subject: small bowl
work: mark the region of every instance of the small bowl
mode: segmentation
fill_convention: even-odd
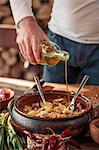
[[[7,88],[4,88],[0,87],[0,89],[3,89],[5,93],[5,96],[6,98],[2,100],[0,98],[0,111],[3,111],[1,110],[6,109],[8,104],[10,100],[12,100],[15,94],[16,93],[12,90]]]
[[[99,144],[99,118],[96,118],[90,122],[90,134],[92,138],[94,141],[95,142],[98,144]]]

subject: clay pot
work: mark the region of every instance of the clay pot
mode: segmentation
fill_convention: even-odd
[[[87,128],[90,120],[91,118],[92,110],[92,106],[91,102],[88,98],[79,96],[76,101],[78,103],[80,102],[83,106],[85,109],[85,111],[79,115],[77,116],[73,116],[66,118],[61,118],[51,119],[35,117],[27,116],[29,115],[25,114],[23,110],[25,105],[33,106],[32,105],[32,104],[38,101],[38,102],[40,101],[40,97],[38,92],[31,92],[33,93],[29,93],[22,96],[15,101],[11,101],[8,106],[9,111],[11,116],[12,116],[12,120],[18,124],[20,126],[28,130],[33,132],[34,133],[47,134],[48,132],[47,127],[51,128],[55,133],[59,133],[63,131],[66,128],[71,126],[73,127],[73,131],[71,134],[74,136],[80,135],[85,132]],[[55,99],[59,97],[59,96],[62,97],[67,96],[67,93],[62,91],[50,91],[52,90],[44,92],[44,94],[46,101],[52,98]],[[69,93],[70,100],[73,96],[73,95]]]
[[[0,86],[0,89],[3,89],[5,93],[5,99],[0,99],[0,111],[3,111],[1,110],[6,109],[9,102],[10,101],[12,100],[15,94],[16,93],[12,90],[7,88],[1,88]]]
[[[98,144],[99,144],[99,118],[96,118],[90,122],[90,134],[93,140]]]

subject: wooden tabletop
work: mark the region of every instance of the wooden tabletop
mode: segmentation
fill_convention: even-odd
[[[99,106],[99,86],[92,86],[88,85],[90,86],[85,86],[82,91],[81,93],[85,96],[87,96],[92,102],[94,109],[97,106]],[[16,85],[8,83],[4,83],[0,82],[0,87],[5,87],[13,89],[15,92],[16,93],[15,96],[19,96],[25,91],[31,89],[31,86],[28,85],[34,85],[34,84],[32,81],[31,84],[29,84],[22,86],[16,84]],[[90,136],[89,135],[90,134],[85,135],[81,140],[82,141],[81,144],[81,150],[99,150],[99,145],[93,142]],[[57,90],[66,91],[66,85],[60,84],[48,83],[44,83],[43,87],[45,90],[54,89],[52,90]],[[77,91],[78,85],[69,85],[68,88],[69,91],[74,91],[75,93],[76,89]],[[77,150],[73,148],[72,148],[72,150]],[[21,80],[17,80],[20,81],[21,83]],[[22,82],[24,82],[23,80]]]

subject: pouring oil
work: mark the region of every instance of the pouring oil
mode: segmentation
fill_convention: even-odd
[[[52,42],[52,44],[47,42],[48,41],[44,41],[41,45],[41,50],[40,59],[38,63],[40,64],[44,64],[42,65],[46,64],[52,66],[58,64],[61,60],[65,62],[65,70],[64,68],[65,72],[64,71],[65,75],[65,81],[66,85],[67,99],[69,102],[69,95],[68,84],[67,69],[68,71],[67,66],[67,62],[70,56],[68,52],[67,51],[63,51],[59,50],[61,48],[57,48],[60,46],[56,46],[58,45]],[[52,45],[55,44],[55,47]]]
[[[69,53],[65,51],[61,51],[54,47],[52,47],[54,46],[49,43],[45,41],[41,44],[41,50],[40,59],[38,63],[41,64],[45,65],[44,64],[52,65],[52,66],[57,64],[62,60],[63,61],[67,61],[69,58]]]
[[[67,95],[67,101],[70,102],[69,94],[68,83],[68,73],[67,60],[65,60],[65,70],[64,68],[65,72],[64,70],[65,78],[66,89]]]

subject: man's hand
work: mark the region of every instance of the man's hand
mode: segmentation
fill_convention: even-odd
[[[17,42],[21,53],[25,60],[31,62],[29,63],[35,64],[39,61],[40,55],[40,45],[44,40],[49,41],[48,37],[47,36],[44,32],[39,26],[36,21],[35,18],[31,17],[26,17],[28,18],[24,18],[21,22],[20,20],[19,27],[19,29],[17,31]]]

